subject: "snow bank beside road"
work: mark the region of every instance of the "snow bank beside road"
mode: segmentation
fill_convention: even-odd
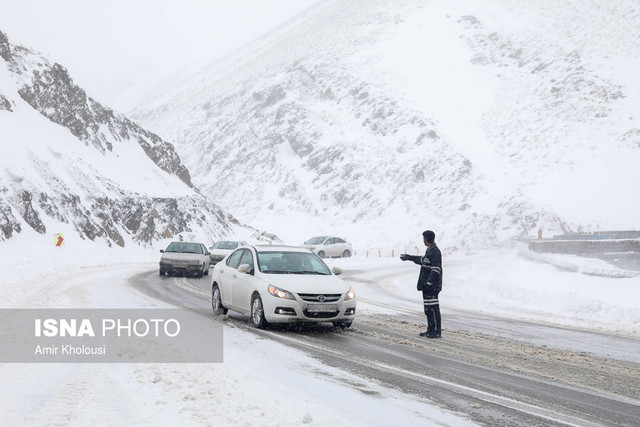
[[[443,256],[443,290],[440,295],[440,305],[445,317],[447,309],[460,309],[518,319],[640,337],[640,277],[620,278],[603,277],[590,275],[592,271],[621,271],[614,266],[600,260],[562,255],[549,255],[538,261],[522,257],[517,249],[503,249],[468,254],[458,253]],[[422,311],[421,298],[415,287],[420,268],[412,263],[400,261],[399,257],[393,258],[375,258],[356,257],[329,260],[328,263],[342,267],[348,275],[349,270],[372,270],[372,278],[384,269],[394,270],[398,273],[384,282],[385,288],[404,298],[415,300],[414,309]],[[569,264],[575,267],[575,271],[558,270],[550,261],[564,265]],[[361,296],[368,291],[364,283],[361,287],[354,284],[357,295]]]
[[[640,336],[640,278],[610,278],[559,270],[555,266],[525,260],[513,251],[498,251],[477,254],[463,259],[452,257],[453,266],[449,270],[449,295],[443,295],[447,302],[457,307],[496,314],[516,319],[523,319],[606,332],[610,332]],[[590,271],[590,266],[599,261],[585,258],[573,257],[574,265],[582,265],[581,271]]]

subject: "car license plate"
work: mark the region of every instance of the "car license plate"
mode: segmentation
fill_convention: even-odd
[[[307,311],[310,312],[333,312],[337,311],[337,305],[335,304],[308,304],[307,307]]]

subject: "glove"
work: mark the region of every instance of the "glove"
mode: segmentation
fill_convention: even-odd
[[[402,254],[401,253],[400,258],[402,261],[406,261],[409,260],[409,255],[407,254]]]

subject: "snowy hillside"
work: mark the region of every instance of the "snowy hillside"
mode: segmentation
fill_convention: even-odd
[[[64,67],[24,47],[11,42],[0,31],[0,240],[5,240],[24,232],[38,234],[50,241],[53,234],[59,233],[108,244],[122,246],[131,241],[146,246],[160,239],[168,239],[183,233],[209,241],[235,233],[258,237],[260,233],[239,223],[236,219],[205,198],[193,188],[188,170],[182,163],[173,146],[125,117],[99,104],[74,83]]]
[[[634,1],[621,0],[604,4],[596,1],[538,2],[489,0],[460,2],[403,0],[359,2],[322,2],[263,40],[205,70],[165,96],[133,113],[134,118],[173,143],[192,175],[194,185],[243,220],[275,232],[294,243],[315,233],[340,233],[363,245],[413,243],[425,227],[437,230],[443,247],[477,247],[535,234],[541,227],[546,236],[566,230],[637,228],[638,193],[634,184],[640,180],[640,117],[636,114],[640,105],[640,9]],[[290,225],[304,223],[304,229]]]

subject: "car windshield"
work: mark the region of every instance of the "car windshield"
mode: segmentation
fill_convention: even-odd
[[[314,253],[296,252],[277,252],[258,252],[257,257],[260,271],[267,274],[298,274],[321,275],[330,275],[331,273],[326,265]]]
[[[314,237],[304,242],[304,244],[321,244],[324,242],[327,237],[325,236],[321,236],[317,237]]]
[[[238,242],[228,241],[220,241],[216,243],[215,243],[212,248],[215,249],[223,249],[232,250],[237,248],[238,246]]]
[[[202,254],[203,252],[201,244],[194,243],[172,242],[167,248],[165,252],[180,253]]]

